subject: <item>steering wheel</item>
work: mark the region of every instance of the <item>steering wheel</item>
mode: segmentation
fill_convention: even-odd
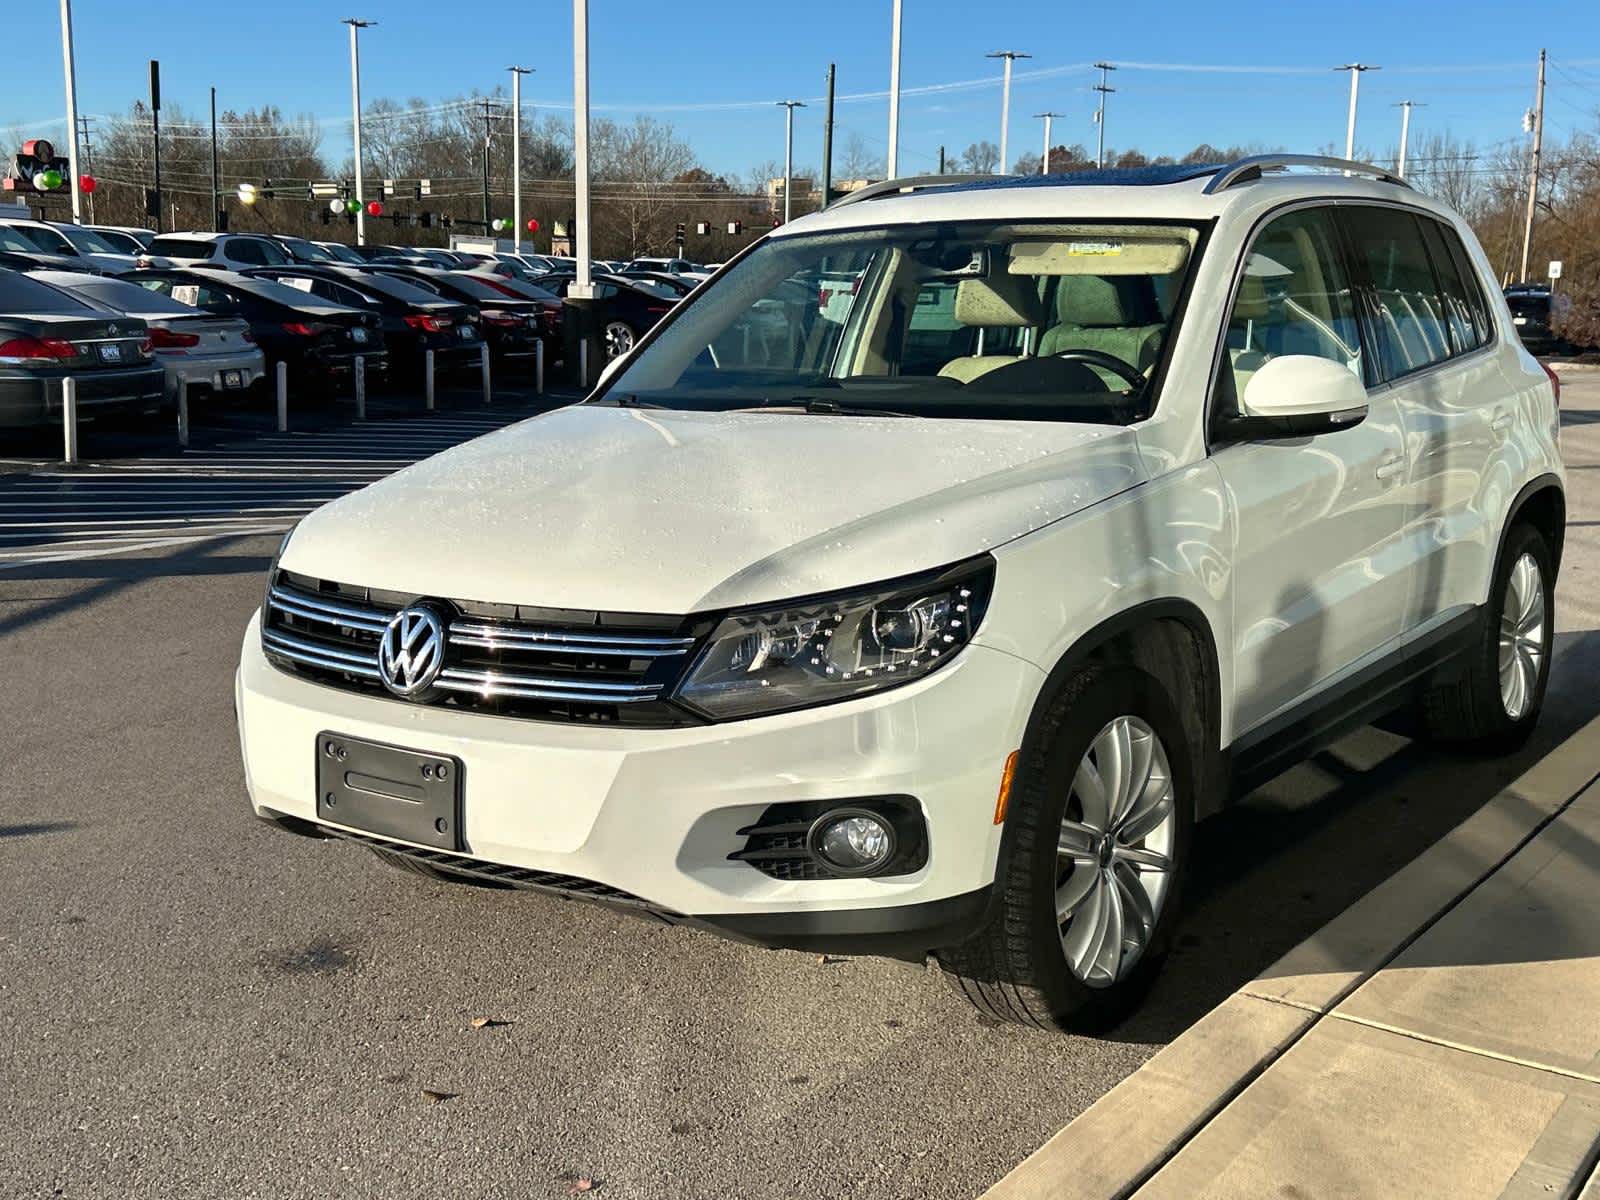
[[[1145,378],[1142,372],[1112,354],[1088,349],[1069,349],[1055,353],[1051,357],[1072,361],[1078,361],[1107,370],[1127,382],[1131,388],[1138,389],[1144,386]]]

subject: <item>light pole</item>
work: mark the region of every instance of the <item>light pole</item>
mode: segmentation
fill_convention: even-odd
[[[69,184],[73,222],[81,225],[82,193],[79,184],[79,136],[75,81],[75,67],[70,0],[61,0],[60,10],[68,132]]]
[[[211,135],[210,139],[211,159],[211,203],[213,231],[220,232],[219,212],[221,208],[219,170],[217,118],[216,107],[216,89],[212,86],[210,93]]]
[[[1014,60],[1018,58],[1032,58],[1030,54],[1012,51],[1000,51],[987,54],[987,58],[999,58],[1004,60],[1002,113],[998,169],[996,173],[1003,174],[1008,173],[1008,138],[1010,95]]]
[[[352,82],[354,191],[356,206],[356,240],[358,245],[365,245],[365,215],[361,139],[361,112],[358,34],[360,29],[376,26],[377,22],[346,17],[342,22],[350,27],[351,78]]]
[[[1396,173],[1401,179],[1405,177],[1408,153],[1409,128],[1412,109],[1416,107],[1422,107],[1427,105],[1410,100],[1404,100],[1392,106],[1402,108],[1402,119],[1399,150],[1396,167]]]
[[[575,218],[577,225],[574,250],[577,260],[576,279],[569,289],[569,296],[586,302],[594,297],[591,266],[589,142],[589,107],[588,0],[573,0],[574,107]],[[587,386],[587,378],[581,382]]]
[[[893,0],[892,19],[889,125],[886,176],[890,179],[898,178],[898,163],[902,14],[902,0]],[[828,198],[825,193],[824,205]]]
[[[1364,72],[1378,70],[1380,67],[1354,62],[1333,69],[1337,71],[1350,71],[1350,91],[1345,156],[1347,160],[1354,159],[1355,135],[1358,101],[1359,81]]]
[[[1099,101],[1095,118],[1098,129],[1097,154],[1097,169],[1104,168],[1105,148],[1105,115],[1107,95],[1117,90],[1108,85],[1108,72],[1117,69],[1113,64],[1098,61],[1095,65],[1101,72],[1100,83],[1093,89],[1099,93]]]
[[[513,195],[513,252],[520,254],[523,229],[521,193],[520,159],[521,76],[532,72],[532,69],[513,65],[507,69],[513,74],[513,140],[512,155]]]
[[[788,223],[792,216],[792,182],[793,113],[795,108],[807,106],[803,102],[795,100],[779,101],[777,105],[786,109],[786,137],[784,191],[784,224]]]
[[[1035,118],[1043,118],[1043,134],[1044,138],[1040,169],[1040,175],[1048,174],[1049,158],[1051,143],[1052,122],[1054,118],[1067,115],[1050,111],[1034,114]]]

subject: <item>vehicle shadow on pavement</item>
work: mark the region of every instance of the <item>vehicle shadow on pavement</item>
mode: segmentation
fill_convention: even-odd
[[[272,561],[270,551],[282,534],[243,534],[211,538],[162,552],[38,562],[0,571],[0,638],[76,610],[86,609],[143,581],[168,576],[215,576],[253,574],[264,576]],[[76,585],[57,595],[15,595],[14,583],[58,582]],[[256,553],[231,553],[239,544],[254,542]]]
[[[1171,956],[1146,1002],[1127,1022],[1103,1035],[1114,1040],[1145,1043],[1170,1040],[1464,821],[1600,712],[1600,701],[1589,682],[1600,672],[1600,629],[1560,634],[1544,716],[1530,741],[1516,755],[1492,757],[1435,746],[1407,735],[1404,717],[1356,731],[1196,827],[1184,914]],[[1600,848],[1589,847],[1583,859],[1600,876]],[[1541,954],[1551,939],[1540,939]]]
[[[77,822],[67,821],[46,821],[5,825],[0,825],[0,840],[4,840],[34,836],[77,829]]]

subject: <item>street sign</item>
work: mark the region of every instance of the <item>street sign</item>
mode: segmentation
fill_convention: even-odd
[[[1563,260],[1551,260],[1548,266],[1548,278],[1553,281],[1562,278]]]

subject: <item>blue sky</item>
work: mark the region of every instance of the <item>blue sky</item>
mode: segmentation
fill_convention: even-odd
[[[1267,143],[1308,150],[1343,142],[1348,78],[1327,68],[1356,59],[1384,67],[1364,77],[1358,143],[1378,155],[1397,142],[1399,99],[1417,99],[1413,136],[1444,129],[1486,145],[1518,134],[1521,114],[1531,102],[1538,49],[1551,53],[1547,126],[1554,135],[1595,127],[1600,98],[1600,27],[1592,0],[1551,0],[1523,7],[1469,0],[1447,3],[1138,3],[1080,5],[1062,0],[905,0],[901,173],[933,169],[941,142],[954,153],[976,139],[999,140],[999,63],[983,58],[992,49],[1024,50],[1013,89],[1010,156],[1039,147],[1041,109],[1061,111],[1053,140],[1093,145],[1094,59],[1120,62],[1106,126],[1110,145],[1179,154],[1199,142]],[[163,0],[74,0],[80,112],[121,112],[146,90],[146,60],[161,58],[164,98],[200,115],[215,84],[223,106],[276,105],[325,120],[324,148],[334,159],[348,151],[348,42],[340,16],[357,15],[381,22],[362,36],[364,97],[440,98],[508,82],[504,67],[515,61],[538,69],[524,83],[525,109],[571,115],[571,13],[565,0],[441,5],[435,0],[272,0],[250,4]],[[880,154],[886,137],[890,1],[812,0],[804,4],[734,4],[701,0],[591,0],[592,101],[609,116],[647,112],[674,123],[710,168],[738,175],[783,151],[782,98],[820,97],[827,63],[836,62],[840,96],[880,93],[838,104],[837,138],[857,132]],[[7,15],[8,85],[0,102],[0,129],[60,137],[64,104],[56,6],[15,4]],[[820,162],[822,110],[818,104],[796,113],[796,164]]]

